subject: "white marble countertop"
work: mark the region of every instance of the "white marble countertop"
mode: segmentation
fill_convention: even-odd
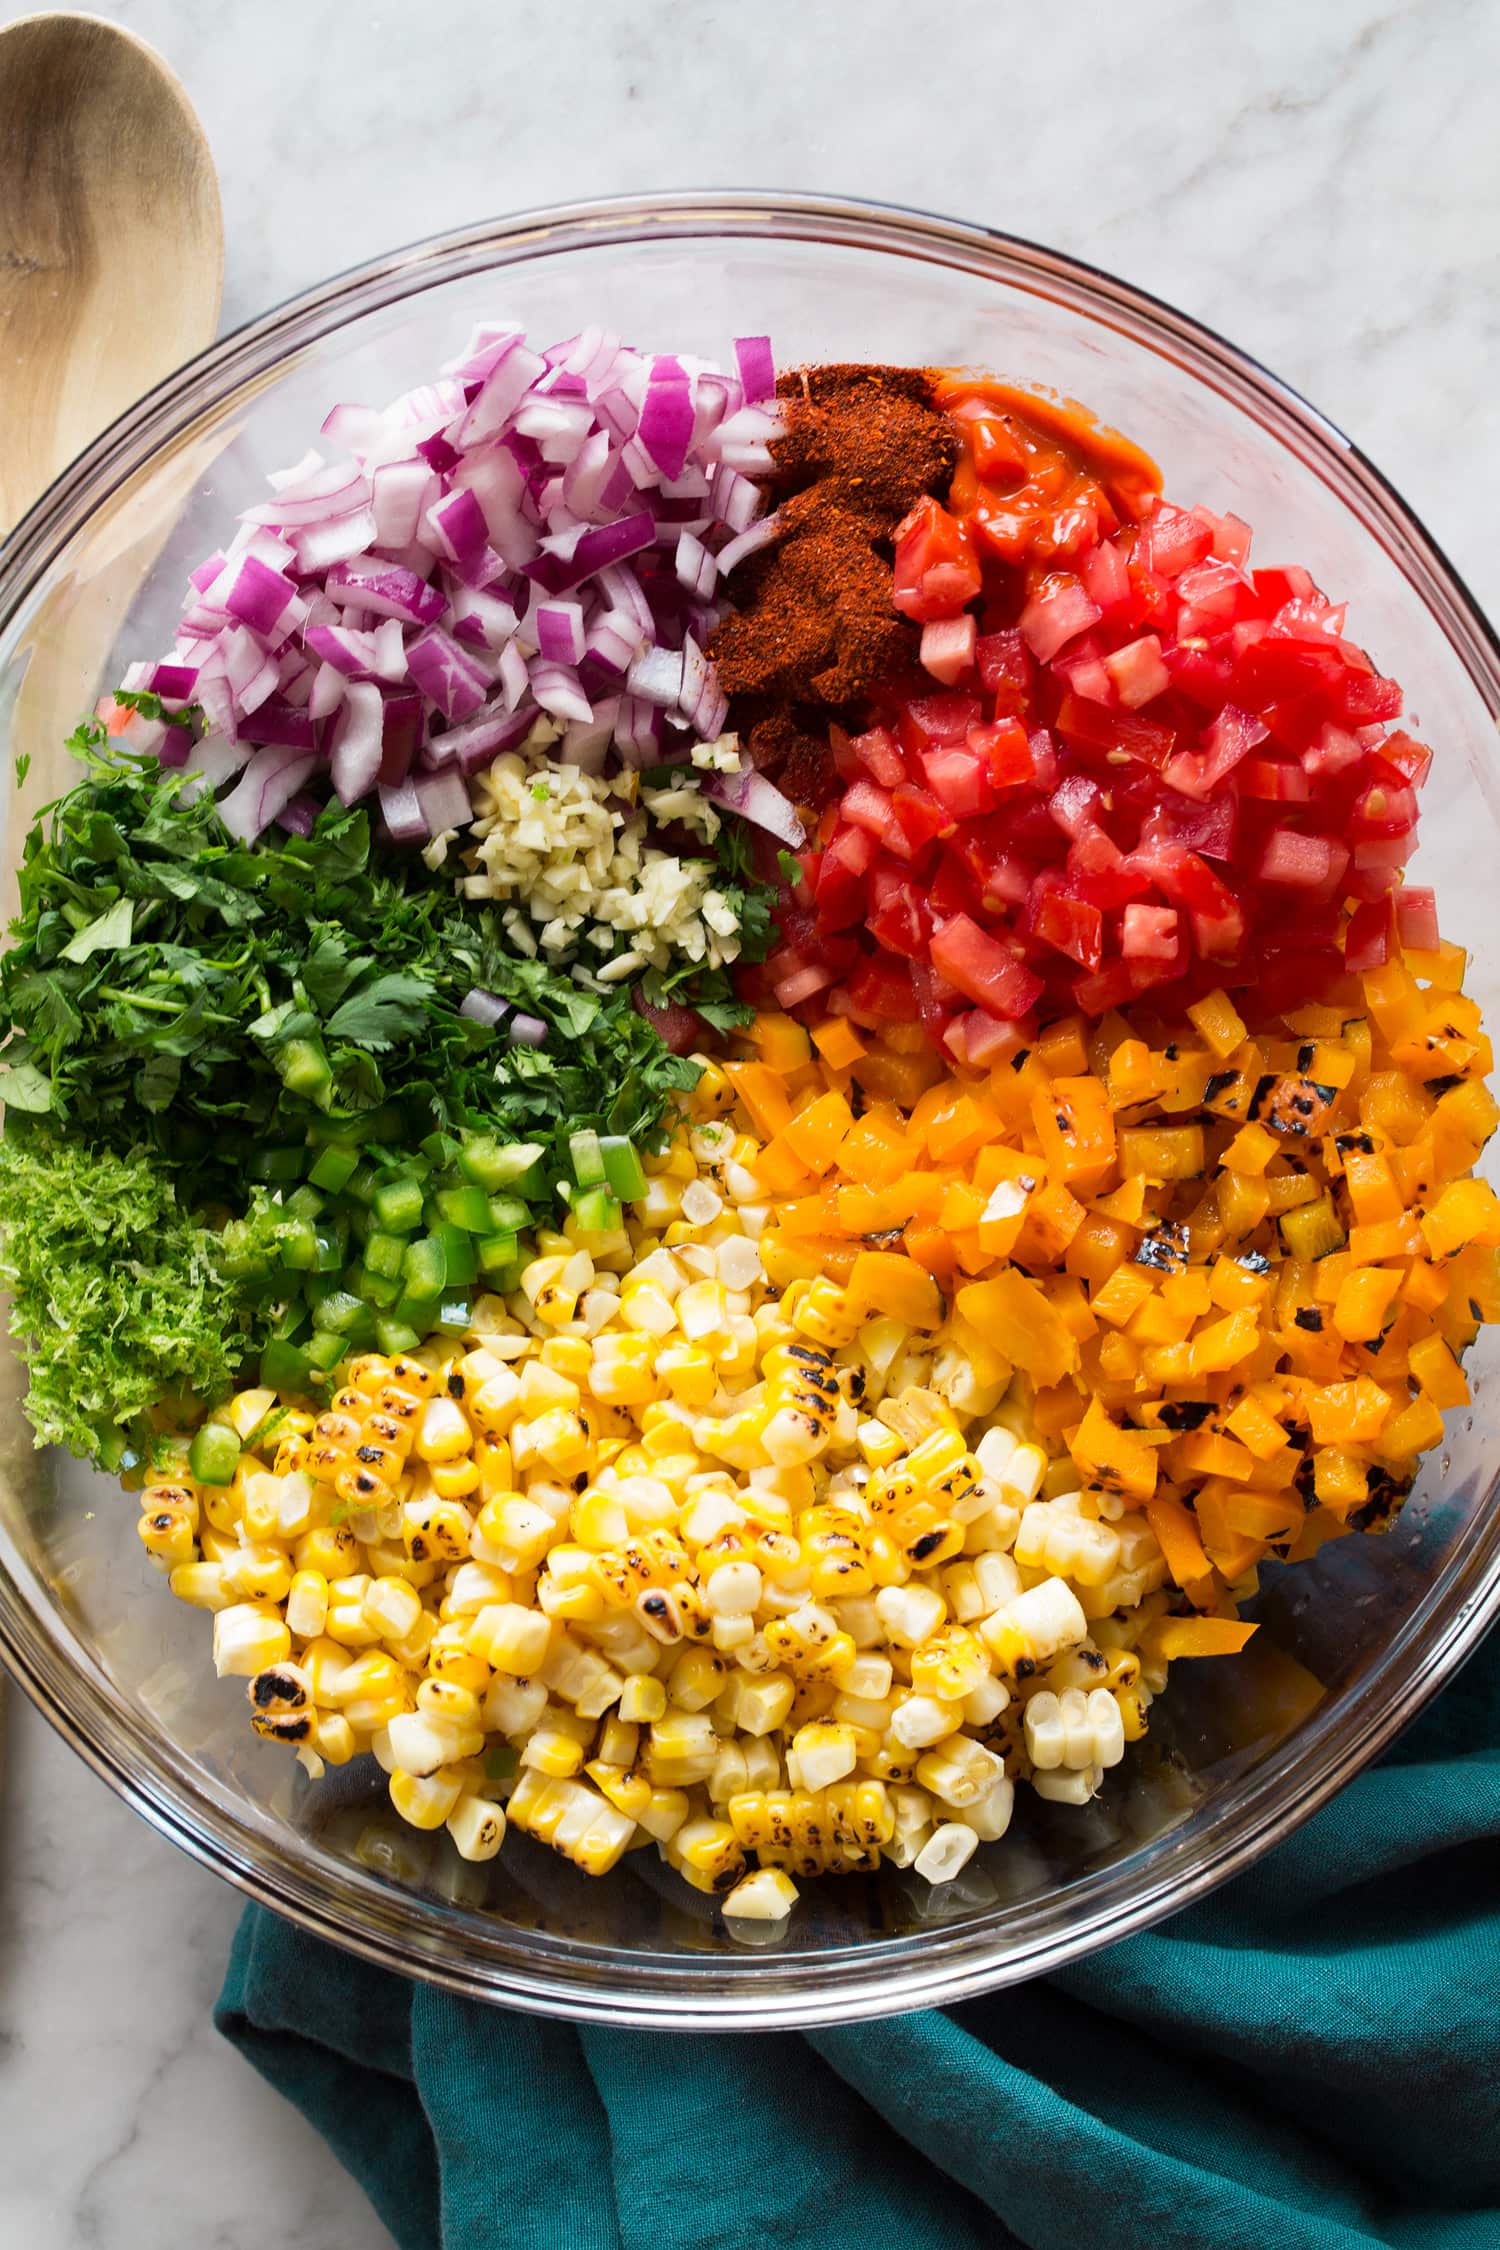
[[[1191,0],[1076,0],[1043,12],[980,4],[940,10],[896,0],[762,0],[755,8],[647,0],[596,14],[458,0],[437,11],[329,0],[261,0],[259,7],[188,9],[178,0],[91,1],[159,46],[198,105],[222,174],[228,247],[225,323],[233,326],[328,272],[440,228],[565,196],[710,184],[797,187],[906,201],[983,220],[1107,266],[1208,321],[1276,369],[1346,428],[1415,505],[1494,614],[1500,609],[1491,488],[1500,450],[1500,143],[1493,131],[1492,88],[1500,68],[1500,14],[1484,0],[1232,0],[1212,9]],[[13,1694],[6,1700],[0,1911],[1,2250],[389,2250],[383,2229],[317,2137],[214,2035],[209,2018],[239,1901],[119,1806]]]

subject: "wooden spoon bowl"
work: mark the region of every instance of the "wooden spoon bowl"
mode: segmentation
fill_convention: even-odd
[[[178,80],[145,43],[117,25],[89,16],[41,13],[0,30],[0,530],[12,526],[63,466],[124,409],[213,339],[224,282],[222,222],[215,168],[203,131]]]

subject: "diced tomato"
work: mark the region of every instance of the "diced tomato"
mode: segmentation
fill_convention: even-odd
[[[852,738],[835,726],[829,730],[836,765],[844,778],[852,780],[866,775],[884,788],[892,789],[905,778],[905,767],[894,737],[886,727],[878,726]]]
[[[1357,736],[1345,728],[1325,721],[1316,739],[1302,752],[1302,762],[1305,772],[1315,781],[1326,780],[1360,762],[1364,753]]]
[[[1324,890],[1338,880],[1348,866],[1348,848],[1329,837],[1299,834],[1288,829],[1278,829],[1267,839],[1257,872],[1261,881],[1304,890]]]
[[[976,472],[986,483],[1000,484],[1020,478],[1025,472],[1028,464],[1026,451],[1019,438],[1000,416],[980,413],[969,418],[969,432]]]
[[[1122,920],[1121,953],[1124,958],[1175,962],[1180,948],[1178,912],[1174,909],[1132,902],[1125,907]]]
[[[993,788],[998,789],[1035,785],[1037,778],[1037,766],[1031,743],[1019,721],[1011,716],[971,728],[968,738],[969,747],[981,762]]]
[[[967,818],[990,811],[996,803],[996,791],[987,757],[967,747],[954,747],[926,752],[921,761],[929,791],[954,818]],[[1021,733],[1015,721],[1008,724]],[[975,729],[977,735],[986,730]]]
[[[1250,757],[1245,760],[1238,774],[1238,788],[1242,796],[1266,802],[1304,803],[1310,801],[1313,786],[1301,767],[1276,759]]]
[[[865,958],[850,975],[845,986],[851,1014],[875,1024],[887,1021],[912,1022],[917,1016],[917,1007],[908,967],[889,955],[875,954]]]
[[[1435,896],[1432,888],[1407,886],[1396,890],[1392,895],[1397,935],[1403,949],[1409,951],[1434,951],[1441,944]]]
[[[905,833],[895,812],[892,794],[872,781],[861,779],[845,791],[840,808],[843,820],[864,831],[883,847],[905,857],[911,856]]]
[[[1388,769],[1390,776],[1419,791],[1425,782],[1432,760],[1432,750],[1403,731],[1397,731],[1383,739],[1373,755],[1372,764],[1382,779]]]
[[[1018,629],[1011,628],[977,636],[975,656],[984,692],[992,699],[996,717],[1023,714],[1029,706],[1034,691],[1035,669],[1023,637]]]
[[[961,611],[981,591],[981,575],[968,528],[930,496],[924,495],[895,533],[893,606],[918,624],[949,617]]]
[[[1098,824],[1102,808],[1102,793],[1097,782],[1085,774],[1075,773],[1067,776],[1060,782],[1049,801],[1049,809],[1054,823],[1069,837],[1076,838],[1085,827]]]
[[[1101,827],[1089,826],[1082,829],[1069,848],[1066,864],[1069,892],[1106,911],[1119,908],[1148,888],[1148,878]]]
[[[1197,520],[1210,530],[1213,544],[1211,551],[1217,559],[1233,563],[1243,571],[1247,563],[1252,541],[1251,527],[1232,514],[1218,516],[1201,506],[1195,506],[1191,512]]]
[[[1086,971],[1094,971],[1101,964],[1103,941],[1103,915],[1098,907],[1071,896],[1058,888],[1043,893],[1033,892],[1033,911],[1028,912],[1028,922],[1041,940],[1075,961]]]
[[[1136,555],[1141,567],[1165,578],[1175,578],[1212,551],[1213,531],[1192,514],[1163,501],[1149,518],[1137,544]]]
[[[822,855],[815,893],[818,921],[823,930],[842,930],[863,920],[867,894],[864,879],[875,856],[875,839],[867,831],[842,825]]]
[[[1179,845],[1207,859],[1226,861],[1234,858],[1239,828],[1238,798],[1227,788],[1202,802],[1185,798],[1171,791],[1164,792],[1141,826],[1141,842],[1146,845],[1161,843]]]
[[[1125,551],[1112,541],[1104,541],[1084,559],[1080,569],[1080,577],[1086,592],[1099,611],[1102,620],[1112,623],[1135,616],[1138,605]]]
[[[988,935],[969,915],[960,912],[934,930],[931,949],[933,964],[952,986],[992,1015],[1012,1020],[1025,1014],[1041,997],[1044,982],[1026,967],[1011,947]]]
[[[811,964],[776,982],[773,988],[778,1005],[785,1010],[791,1010],[826,988],[833,980],[833,970],[825,964]]]
[[[983,704],[978,696],[964,691],[951,690],[912,698],[903,705],[898,724],[899,742],[909,758],[918,757],[926,750],[966,741],[970,729],[984,719]]]
[[[1376,783],[1362,793],[1353,806],[1350,818],[1350,834],[1357,838],[1394,838],[1409,835],[1416,825],[1418,808],[1415,792],[1408,788]]]
[[[953,826],[953,816],[928,792],[909,783],[903,783],[892,793],[891,806],[901,842],[891,844],[900,853],[904,845],[904,856],[915,856],[930,842],[950,832]]]
[[[892,891],[871,910],[867,924],[871,935],[882,949],[911,960],[925,959],[930,924],[920,901],[908,885]]]
[[[1390,899],[1386,897],[1357,906],[1349,919],[1344,936],[1344,964],[1351,973],[1361,974],[1381,966],[1388,960],[1392,918]]]
[[[1056,731],[1077,748],[1096,750],[1106,755],[1117,750],[1160,771],[1173,750],[1177,738],[1173,729],[1130,713],[1108,713],[1092,702],[1065,693],[1055,721]]]
[[[920,661],[926,671],[946,686],[953,686],[974,668],[977,628],[973,614],[966,613],[957,617],[929,620],[923,627],[920,649]]]
[[[1044,578],[1022,612],[1018,627],[1033,655],[1043,664],[1056,656],[1064,645],[1098,621],[1102,613],[1074,573],[1054,572]]]
[[[1182,794],[1201,799],[1210,795],[1228,776],[1249,751],[1266,737],[1267,730],[1262,719],[1239,710],[1231,704],[1224,707],[1206,730],[1201,753],[1179,752],[1169,759],[1163,770],[1163,781]]]
[[[1163,662],[1161,640],[1156,634],[1147,634],[1127,644],[1104,659],[1106,671],[1121,703],[1133,710],[1167,692],[1171,685],[1171,675]]]

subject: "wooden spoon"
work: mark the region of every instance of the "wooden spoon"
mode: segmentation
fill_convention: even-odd
[[[180,83],[153,51],[129,31],[95,17],[58,13],[24,17],[0,31],[0,450],[0,527],[10,527],[66,463],[130,404],[213,339],[224,278],[222,220],[215,167],[203,132]]]
[[[69,461],[133,402],[212,341],[218,322],[225,259],[217,175],[204,134],[179,82],[150,48],[120,26],[86,15],[40,14],[0,29],[0,534],[11,528]],[[11,731],[18,745],[36,732],[53,739],[44,766],[62,763],[56,721],[77,681],[97,676],[115,595],[106,571],[60,605],[23,681]],[[6,1437],[30,1450],[18,1405],[7,1400]],[[5,758],[0,793],[11,795],[13,758]]]

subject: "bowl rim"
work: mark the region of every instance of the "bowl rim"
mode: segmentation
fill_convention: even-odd
[[[31,1700],[113,1790],[188,1855],[301,1927],[373,1963],[469,1996],[568,2019],[678,2030],[797,2028],[848,2022],[957,2001],[1050,1970],[1146,1927],[1205,1895],[1303,1823],[1387,1744],[1464,1661],[1500,1610],[1500,1522],[1475,1523],[1442,1571],[1446,1608],[1436,1617],[1410,1613],[1379,1659],[1384,1693],[1330,1696],[1316,1743],[1285,1742],[1255,1769],[1242,1796],[1199,1832],[1190,1823],[1155,1840],[1149,1879],[1126,1880],[1136,1855],[1070,1885],[1081,1911],[1062,1928],[1025,1932],[1026,1911],[1013,1909],[1003,1940],[983,1922],[861,1944],[854,1958],[762,1952],[675,1960],[520,1931],[478,1955],[445,1945],[445,1908],[425,1898],[413,1928],[411,1903],[371,1878],[358,1884],[363,1920],[348,1922],[350,1870],[334,1878],[298,1863],[186,1773],[168,1770],[138,1713],[118,1710],[43,1608],[22,1598],[32,1574],[0,1531],[0,1654]],[[1341,430],[1293,388],[1204,323],[1090,263],[1004,231],[881,201],[773,191],[717,189],[606,197],[535,208],[434,235],[344,270],[236,328],[175,372],[111,425],[42,493],[0,548],[0,624],[8,622],[104,497],[146,466],[163,444],[256,374],[343,324],[467,275],[577,248],[730,237],[879,250],[1000,279],[1122,329],[1257,416],[1385,547],[1437,622],[1491,716],[1500,721],[1500,642],[1460,574],[1398,491]]]

